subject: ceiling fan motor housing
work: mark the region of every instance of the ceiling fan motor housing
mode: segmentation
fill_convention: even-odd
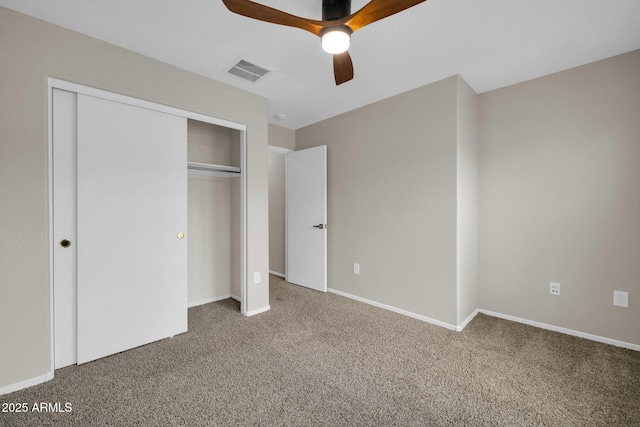
[[[322,21],[328,21],[340,19],[347,16],[351,14],[351,0],[323,0],[322,9]]]

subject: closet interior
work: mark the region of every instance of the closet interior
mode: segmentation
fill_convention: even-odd
[[[239,301],[239,311],[243,311],[245,217],[244,190],[244,149],[246,128],[242,125],[50,78],[50,190],[52,325],[52,358],[55,369],[84,363],[188,331],[187,307],[233,297]]]
[[[229,298],[241,301],[241,170],[241,131],[188,118],[187,123],[188,199],[188,303],[189,307]]]

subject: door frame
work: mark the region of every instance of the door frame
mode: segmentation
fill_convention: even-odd
[[[284,241],[284,280],[287,280],[288,267],[287,258],[288,251],[287,244],[288,227],[287,218],[287,181],[286,177],[287,169],[287,164],[288,158],[287,154],[295,150],[271,145],[268,145],[268,151],[277,154],[284,156],[284,172],[285,176],[284,185],[284,208],[283,206],[285,223],[284,232],[285,230]],[[275,273],[270,271],[271,275]]]
[[[246,274],[247,256],[246,248],[247,244],[246,227],[247,220],[246,203],[246,178],[247,174],[246,165],[246,138],[247,126],[242,124],[178,108],[139,99],[54,78],[49,76],[47,80],[48,134],[48,200],[49,240],[48,248],[49,264],[50,353],[51,373],[52,379],[55,371],[55,310],[54,297],[55,293],[53,249],[55,244],[54,239],[54,229],[53,206],[54,199],[53,170],[53,156],[54,152],[53,139],[53,89],[59,89],[122,103],[161,112],[237,130],[240,131],[241,207],[241,230],[240,234],[241,244],[241,272],[240,276],[241,284],[241,313],[246,316],[247,286]]]

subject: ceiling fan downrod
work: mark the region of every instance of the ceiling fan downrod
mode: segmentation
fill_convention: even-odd
[[[340,19],[345,17],[351,14],[351,0],[323,0],[322,7],[322,21],[330,21]]]

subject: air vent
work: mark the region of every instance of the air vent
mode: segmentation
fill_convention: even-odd
[[[237,58],[225,71],[230,74],[243,79],[250,82],[254,83],[259,80],[266,76],[266,75],[272,71],[242,58]]]

